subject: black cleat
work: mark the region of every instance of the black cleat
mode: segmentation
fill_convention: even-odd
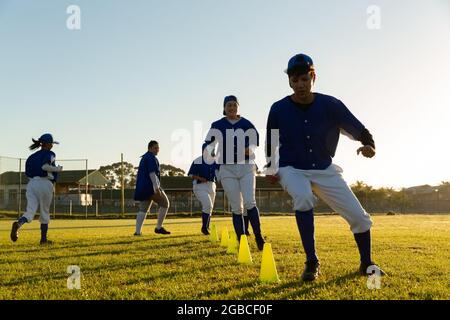
[[[134,233],[134,236],[142,236],[142,233]]]
[[[303,281],[311,281],[316,280],[320,273],[320,263],[315,261],[308,261],[306,262],[305,263],[305,267],[301,277]]]
[[[18,239],[18,231],[20,227],[18,222],[16,221],[17,222],[13,222],[11,232],[10,237],[13,242],[16,242]]]
[[[40,245],[52,245],[54,244],[53,241],[49,240],[41,240],[40,243]]]
[[[378,265],[373,262],[372,262],[368,264],[361,264],[359,268],[359,274],[363,276],[367,276],[369,275],[376,274],[381,276],[385,276],[387,275]],[[367,269],[370,267],[370,270]]]
[[[201,231],[204,235],[209,235],[210,234],[208,230],[208,229],[209,228],[203,227],[202,226]]]
[[[251,236],[250,232],[247,230],[245,232],[246,237],[247,236]]]
[[[263,250],[265,241],[261,234],[256,234],[255,232],[255,240],[258,248],[261,252]]]
[[[162,228],[157,229],[159,228],[155,228],[155,233],[160,234],[170,234],[170,232],[165,229],[163,228],[165,227],[160,227]]]

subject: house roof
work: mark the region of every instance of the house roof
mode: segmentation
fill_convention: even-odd
[[[417,194],[430,194],[436,192],[437,189],[440,192],[444,191],[449,190],[449,187],[444,185],[437,186],[423,185],[419,185],[421,186],[416,186],[408,188],[405,189],[406,192],[414,195]]]
[[[69,170],[67,171],[63,171],[58,174],[57,184],[80,185],[86,185],[86,170]],[[0,175],[0,184],[7,185],[19,185],[20,181],[20,177],[19,172],[8,171]],[[88,170],[88,181],[89,185],[101,186],[107,184],[108,180],[97,170]],[[29,180],[25,173],[21,173],[22,184],[27,184],[28,180]]]

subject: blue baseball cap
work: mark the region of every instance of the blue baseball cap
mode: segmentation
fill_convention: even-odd
[[[298,54],[289,59],[287,70],[286,68],[285,73],[289,74],[294,68],[299,70],[300,74],[305,74],[309,72],[314,70],[313,60],[308,56],[304,54]]]
[[[238,103],[239,103],[237,97],[233,95],[229,95],[225,97],[224,100],[223,105],[225,108],[226,103],[230,101],[234,101]]]
[[[48,133],[44,134],[39,138],[39,140],[40,142],[45,143],[59,144],[59,142],[55,141],[54,140],[52,135]]]

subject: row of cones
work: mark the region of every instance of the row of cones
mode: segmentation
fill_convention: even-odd
[[[227,248],[227,254],[238,254],[238,263],[245,264],[253,264],[252,256],[251,255],[247,237],[245,234],[241,236],[240,242],[238,242],[236,234],[234,231],[228,232],[228,228],[225,226],[221,233],[220,246]],[[278,275],[275,262],[272,251],[271,244],[269,243],[265,243],[263,249],[259,281],[267,283],[278,282],[280,281]],[[210,240],[213,244],[219,242],[218,232],[215,224],[212,224],[210,232]]]

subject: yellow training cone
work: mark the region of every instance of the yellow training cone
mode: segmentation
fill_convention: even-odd
[[[226,247],[228,246],[229,236],[227,227],[225,227],[222,231],[221,237],[221,241],[220,246],[222,247]]]
[[[280,281],[278,276],[274,258],[273,255],[270,243],[265,243],[263,249],[261,266],[260,275],[260,281],[268,283],[276,282]]]
[[[239,249],[238,260],[239,263],[244,264],[251,264],[253,263],[246,235],[245,234],[241,236],[241,237]]]
[[[217,229],[215,224],[213,224],[211,228],[210,235],[210,241],[213,243],[220,241],[219,240],[217,232]]]
[[[235,232],[231,232],[230,235],[229,241],[228,242],[227,253],[230,254],[234,254],[238,253],[238,246],[237,237]]]

